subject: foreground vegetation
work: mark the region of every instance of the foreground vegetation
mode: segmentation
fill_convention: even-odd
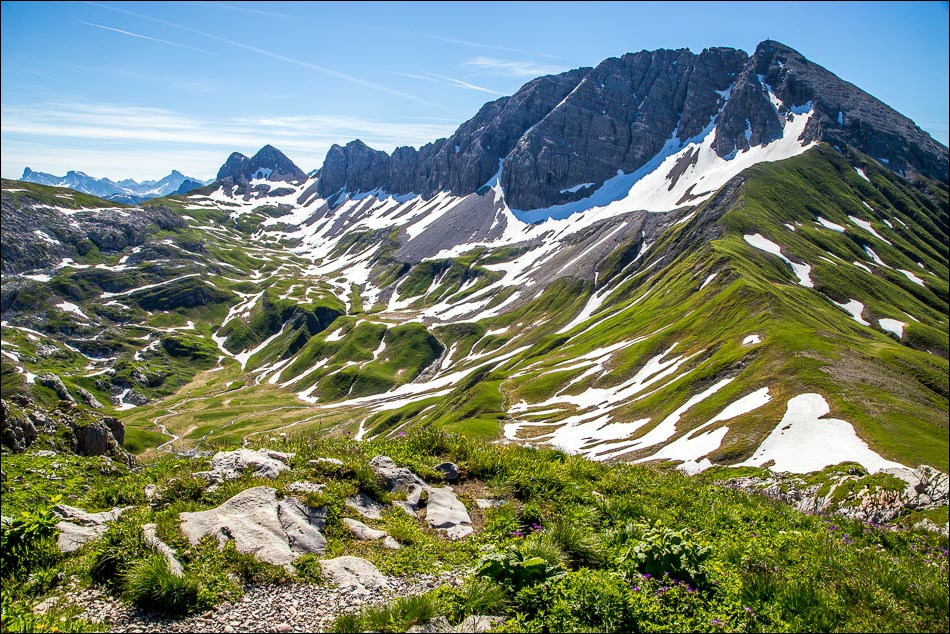
[[[947,538],[827,517],[808,516],[779,503],[718,484],[723,469],[696,478],[644,466],[596,463],[549,449],[493,445],[439,431],[422,430],[388,441],[365,442],[303,435],[269,439],[268,448],[297,453],[290,468],[275,481],[245,476],[210,491],[193,473],[207,468],[207,459],[165,455],[129,469],[108,459],[29,453],[4,456],[3,508],[13,521],[2,526],[3,631],[92,630],[106,627],[77,620],[78,608],[59,607],[37,617],[31,608],[46,597],[64,594],[71,585],[97,585],[141,609],[182,615],[240,596],[246,583],[323,583],[316,560],[347,554],[369,559],[386,575],[407,576],[455,569],[466,581],[335,621],[337,631],[403,631],[412,625],[442,616],[455,625],[471,614],[499,616],[500,631],[946,631],[949,627]],[[247,487],[272,485],[285,495],[296,495],[311,506],[327,506],[327,553],[298,558],[293,573],[227,548],[221,551],[211,537],[192,547],[178,529],[178,512],[212,508]],[[382,453],[438,486],[442,476],[433,467],[444,459],[457,463],[463,476],[453,487],[472,515],[476,534],[453,543],[400,510],[368,524],[385,529],[406,547],[389,551],[376,542],[355,542],[341,520],[358,515],[343,500],[360,491],[382,502],[391,501],[366,463]],[[66,557],[55,548],[55,520],[49,508],[59,501],[91,511],[132,505],[101,539]],[[171,575],[164,561],[145,546],[140,525],[154,521],[160,537],[177,550],[186,572],[181,578]],[[319,493],[296,494],[286,491],[287,484],[302,479],[326,484]],[[340,459],[343,467],[307,464],[318,456]],[[479,509],[475,499],[495,499],[491,508]],[[155,495],[147,502],[144,491],[147,484],[155,484]]]

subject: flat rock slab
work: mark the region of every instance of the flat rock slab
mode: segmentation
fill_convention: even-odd
[[[361,558],[349,556],[343,556],[332,559],[320,561],[323,574],[331,584],[339,586],[355,586],[363,588],[383,588],[389,586],[389,580],[370,562]]]
[[[459,539],[473,533],[472,521],[467,509],[450,488],[443,487],[441,488],[429,488],[425,520],[434,528],[441,530],[451,539]]]
[[[106,523],[118,519],[120,515],[131,507],[118,507],[108,511],[96,513],[88,513],[82,509],[65,505],[56,505],[52,511],[64,519],[55,526],[60,531],[57,540],[57,545],[60,551],[66,553],[74,552],[86,543],[96,540],[104,534],[108,528]]]
[[[346,499],[346,504],[357,511],[363,517],[369,519],[382,519],[382,512],[386,507],[382,504],[374,500],[365,494],[361,492],[354,496]]]
[[[265,449],[255,450],[239,449],[234,451],[218,452],[213,456],[211,462],[212,466],[211,473],[217,474],[224,480],[240,478],[246,470],[252,469],[256,476],[272,479],[276,479],[280,473],[289,469],[288,462],[293,455]]]
[[[324,552],[327,542],[321,532],[325,523],[325,509],[312,509],[291,498],[278,499],[276,490],[269,487],[252,487],[234,496],[218,507],[207,511],[179,514],[182,523],[181,530],[190,543],[197,544],[205,535],[214,535],[222,546],[229,540],[233,540],[239,552],[251,554],[268,563],[284,566],[289,570],[293,561],[302,554]]]
[[[387,532],[382,530],[374,529],[357,520],[349,518],[344,518],[343,521],[351,533],[356,539],[364,541],[370,541],[382,539],[388,536]]]
[[[286,491],[301,493],[319,493],[325,488],[324,484],[315,483],[307,481],[296,481],[286,486]]]

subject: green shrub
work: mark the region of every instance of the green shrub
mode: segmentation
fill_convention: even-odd
[[[432,619],[436,614],[436,601],[433,593],[415,596],[402,597],[387,605],[381,606],[374,606],[364,609],[360,615],[345,615],[337,619],[330,627],[330,632],[404,632],[414,625],[425,623]]]
[[[198,581],[187,575],[180,577],[172,574],[161,555],[154,554],[146,558],[138,560],[131,565],[123,575],[123,597],[138,607],[148,611],[172,615],[181,615],[189,613],[200,606],[200,590]]]
[[[0,531],[0,576],[5,580],[9,578],[20,579],[37,570],[49,567],[59,561],[61,555],[57,547],[55,538],[57,518],[48,506],[30,511],[23,511],[9,523],[4,522]]]
[[[123,585],[125,576],[137,561],[146,556],[149,551],[144,541],[139,513],[126,512],[118,521],[112,523],[102,537],[92,544],[93,554],[90,569],[90,575],[93,581],[118,589]]]
[[[487,577],[471,576],[461,587],[443,586],[435,592],[442,613],[453,623],[459,623],[466,617],[470,615],[499,615],[505,613],[510,603],[507,589]]]
[[[323,585],[325,582],[319,556],[315,554],[308,553],[297,558],[293,563],[297,576],[306,582],[319,585]]]
[[[265,562],[248,553],[242,553],[237,550],[233,541],[229,540],[221,550],[226,568],[237,575],[244,583],[274,585],[282,585],[291,583],[293,579],[292,575],[283,567]]]
[[[711,549],[693,540],[688,528],[677,531],[666,527],[658,519],[653,526],[641,525],[642,534],[639,543],[629,548],[620,559],[632,561],[640,572],[655,577],[670,576],[675,579],[701,584],[705,578],[704,562],[710,557]]]
[[[531,538],[526,540],[521,544],[512,544],[500,552],[485,555],[479,561],[476,570],[476,574],[487,578],[516,592],[524,587],[544,583],[564,575],[566,571],[560,565],[563,555],[556,546],[542,539]]]
[[[603,541],[593,529],[570,519],[563,519],[554,522],[544,530],[544,536],[559,547],[564,553],[571,564],[575,567],[585,566],[598,567],[604,563],[604,546]]]

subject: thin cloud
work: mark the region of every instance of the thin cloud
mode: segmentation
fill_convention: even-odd
[[[379,121],[347,116],[296,116],[260,118],[238,117],[227,119],[209,119],[190,117],[164,109],[116,104],[44,103],[21,107],[5,107],[0,115],[0,131],[3,139],[5,164],[18,160],[37,169],[30,146],[59,146],[65,148],[80,141],[86,146],[92,141],[100,141],[108,148],[118,144],[136,147],[136,154],[147,155],[152,153],[188,155],[193,152],[206,152],[210,148],[218,148],[220,164],[231,151],[253,152],[269,142],[289,154],[306,157],[309,165],[321,162],[332,143],[343,143],[358,137],[377,148],[390,151],[396,147],[407,144],[419,146],[438,138],[449,136],[457,126],[448,124]],[[74,165],[68,168],[91,172],[92,166]],[[156,168],[156,173],[167,170],[169,164]],[[64,155],[74,157],[76,153],[63,150]]]
[[[410,78],[429,81],[444,85],[471,90],[482,92],[494,95],[504,95],[504,93],[480,86],[455,78],[439,74],[428,72],[423,72],[423,74],[416,74],[400,72],[394,74]]]
[[[560,66],[536,64],[530,61],[523,61],[505,60],[488,57],[476,57],[464,63],[487,71],[508,76],[522,78],[561,73],[568,69]]]
[[[495,50],[513,53],[525,54],[533,56],[554,59],[561,59],[558,55],[543,53],[521,49],[470,41],[428,34],[420,34],[421,36],[431,40],[491,50]]]
[[[292,64],[374,90],[430,106],[446,109],[445,107],[428,101],[411,94],[407,93],[322,66],[263,49],[217,35],[205,32],[182,25],[139,13],[116,7],[95,2],[88,1],[84,4],[122,13],[189,32],[203,37],[252,52],[262,56]]]
[[[117,33],[136,38],[176,47],[188,49],[214,56],[218,54],[207,50],[191,46],[148,36],[89,22],[79,21],[83,24],[100,29]]]
[[[303,19],[298,16],[252,8],[244,7],[217,2],[196,2],[197,5],[212,7],[216,9],[224,9],[233,11],[273,17],[297,20]]]

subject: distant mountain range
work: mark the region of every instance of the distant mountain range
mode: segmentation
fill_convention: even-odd
[[[68,171],[65,177],[34,171],[26,167],[20,179],[22,181],[57,187],[64,187],[116,202],[134,204],[153,198],[175,194],[183,194],[214,181],[204,181],[186,176],[176,170],[160,180],[147,180],[140,183],[132,179],[126,179],[116,182],[106,178],[96,178],[79,171]]]

